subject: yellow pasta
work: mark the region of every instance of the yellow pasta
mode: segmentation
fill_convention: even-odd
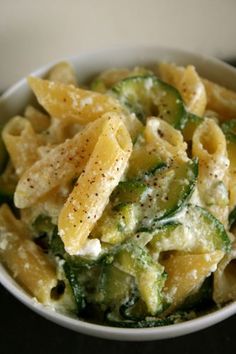
[[[32,106],[28,105],[30,106],[27,106],[24,114],[25,118],[30,122],[33,128],[36,133],[40,133],[44,131],[49,127],[50,123],[50,117],[45,114],[41,112]]]
[[[179,91],[187,107],[190,112],[200,116],[204,114],[206,107],[207,102],[207,98],[206,91],[201,79],[198,75],[194,66],[190,65],[185,68],[179,67],[173,64],[165,63],[161,63],[159,66],[159,71],[162,79],[176,87]]]
[[[171,302],[171,306],[168,308],[166,313],[170,313],[177,307],[191,294],[195,292],[199,289],[206,277],[216,270],[218,264],[223,257],[224,253],[220,251],[215,251],[215,252],[203,254],[184,254],[176,252],[176,253],[170,255],[167,259],[162,261],[162,265],[163,264],[168,275],[164,290]]]
[[[105,207],[108,202],[110,194],[119,182],[125,170],[132,148],[132,144],[127,130],[118,115],[111,114],[104,126],[96,144],[92,154],[84,171],[79,178],[74,188],[60,214],[58,222],[59,233],[64,243],[66,251],[70,254],[77,254],[83,245],[98,219],[100,218]]]
[[[28,80],[30,86],[34,92],[39,102],[46,110],[50,115],[59,119],[66,120],[67,125],[68,124],[76,122],[82,124],[86,124],[99,118],[105,113],[112,111],[121,112],[121,108],[118,102],[111,97],[97,93],[77,88],[72,85],[66,85],[61,83],[44,80],[34,77],[29,77]]]
[[[4,128],[2,133],[2,137],[6,147],[16,171],[17,175],[21,176],[38,158],[37,148],[39,147],[39,140],[29,121],[24,118],[17,116],[9,121]]]
[[[169,160],[182,161],[187,159],[186,148],[187,150],[187,144],[183,140],[183,136],[179,131],[175,129],[169,124],[163,120],[159,118],[155,117],[150,117],[147,121],[147,123],[144,131],[144,135],[148,144],[149,144],[156,148],[157,152],[159,155],[161,160],[169,162]]]
[[[229,168],[229,190],[230,194],[229,196],[230,204],[229,202],[230,209],[233,209],[236,204],[236,182],[235,184],[236,176],[236,142],[227,141],[227,147],[228,155],[230,163]]]
[[[14,199],[15,203],[18,208],[25,208],[30,206],[36,202],[41,197],[57,186],[70,180],[79,175],[85,166],[93,150],[105,121],[106,121],[106,117],[85,126],[87,127],[72,138],[57,146],[46,154],[45,157],[34,163],[25,173],[20,179],[15,192]]]
[[[229,162],[227,154],[226,140],[224,134],[214,120],[210,119],[206,119],[195,131],[193,138],[192,152],[194,156],[198,157],[199,161],[199,167],[198,188],[203,205],[207,207],[223,224],[227,226],[228,222],[229,205],[228,192],[228,184]]]
[[[47,79],[50,81],[62,83],[68,85],[72,84],[72,85],[76,86],[77,85],[77,81],[75,72],[72,66],[67,62],[61,62],[52,67],[47,76]]]
[[[0,255],[3,262],[11,272],[16,280],[39,301],[47,304],[51,302],[51,290],[56,286],[57,282],[56,271],[55,266],[51,263],[49,259],[35,243],[29,239],[30,235],[28,230],[23,223],[15,218],[7,205],[2,205],[0,209]]]
[[[225,120],[232,119],[236,117],[236,93],[232,91],[227,89],[224,87],[205,79],[202,79],[207,93],[207,107],[212,110],[217,112],[218,113],[221,120]]]

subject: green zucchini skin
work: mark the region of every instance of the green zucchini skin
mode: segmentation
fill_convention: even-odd
[[[142,320],[122,320],[122,319],[115,316],[111,313],[108,313],[106,319],[105,323],[110,326],[125,328],[147,328],[165,326],[173,324],[178,323],[192,319],[196,317],[196,313],[193,311],[185,311],[181,310],[176,312],[176,313],[166,317],[167,318],[155,317],[149,316]]]
[[[230,212],[229,217],[229,227],[231,227],[235,224],[236,220],[236,205],[233,210]]]
[[[173,216],[181,210],[191,197],[192,194],[195,188],[198,174],[198,159],[194,159],[188,161],[177,168],[175,167],[163,168],[156,171],[155,174],[145,180],[150,190],[150,192],[147,199],[141,204],[143,212],[143,219],[139,229],[154,229],[158,227],[160,223],[161,223]]]
[[[230,120],[221,124],[221,128],[223,131],[226,137],[227,141],[234,143],[236,143],[236,119],[231,119],[233,120]]]
[[[153,231],[150,246],[153,252],[159,252],[177,250],[187,252],[205,253],[220,250],[225,252],[229,252],[231,248],[231,242],[227,234],[223,225],[209,212],[205,209],[201,207],[193,205],[187,205],[184,214],[180,216],[174,217],[166,224]],[[145,234],[140,234],[140,237],[144,237]],[[194,242],[190,241],[194,239]]]
[[[184,127],[186,119],[186,112],[184,104],[180,94],[175,88],[160,80],[153,75],[148,75],[144,76],[139,76],[126,78],[120,81],[111,88],[110,94],[116,97],[127,110],[131,113],[135,113],[138,118],[143,122],[145,122],[147,116],[157,116],[163,119],[176,128],[181,129]]]
[[[86,303],[85,296],[83,288],[80,284],[76,273],[71,265],[67,262],[63,266],[65,274],[68,280],[71,287],[74,298],[76,303],[78,316],[82,310],[86,307]]]

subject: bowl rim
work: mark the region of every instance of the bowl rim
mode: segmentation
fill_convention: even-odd
[[[14,296],[32,310],[46,318],[60,325],[81,333],[109,339],[139,341],[161,339],[180,336],[206,328],[219,322],[236,313],[236,301],[225,306],[208,314],[183,322],[165,326],[148,328],[124,328],[101,325],[83,321],[58,312],[39,303],[36,300],[26,293],[7,271],[1,263],[0,266],[0,283]],[[72,65],[78,61],[82,61],[89,57],[95,57],[98,55],[104,55],[111,52],[126,51],[144,50],[149,52],[158,50],[176,53],[180,55],[187,56],[205,61],[220,67],[225,69],[236,77],[236,69],[216,58],[209,56],[195,53],[191,51],[164,46],[137,45],[135,46],[121,46],[105,49],[100,49],[95,51],[83,52],[78,55],[62,58],[51,62],[31,72],[30,75],[39,76],[43,76],[52,66],[61,61],[69,61]],[[24,77],[6,90],[0,97],[0,104],[7,100],[26,84],[26,77]]]

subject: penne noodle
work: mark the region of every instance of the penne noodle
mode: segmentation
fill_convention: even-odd
[[[86,126],[85,129],[78,133],[72,138],[57,146],[46,154],[43,158],[39,160],[29,169],[25,173],[18,182],[14,197],[15,205],[19,208],[25,208],[32,205],[41,197],[57,186],[66,182],[79,175],[85,166],[93,150],[107,117],[104,117]]]
[[[189,295],[192,294],[198,290],[206,277],[216,270],[217,265],[225,254],[221,251],[215,251],[215,252],[203,254],[184,254],[176,252],[170,255],[167,259],[162,262],[168,275],[164,290],[167,296],[171,302],[171,306],[166,310],[165,314],[171,313],[176,307],[180,306]]]
[[[227,153],[227,149],[225,137],[223,133],[215,121],[211,119],[205,119],[203,123],[195,130],[193,137],[192,152],[193,156],[198,157],[199,161],[199,167],[198,188],[203,205],[217,218],[226,226],[228,225],[229,202],[228,194],[229,174],[229,162]]]
[[[17,176],[21,176],[38,158],[38,154],[37,149],[39,146],[39,140],[31,124],[27,119],[17,116],[10,120],[5,126],[2,133],[2,137],[6,147],[16,171]]]
[[[12,274],[15,279],[32,295],[39,301],[48,304],[51,302],[51,291],[57,284],[56,270],[53,264],[34,242],[29,239],[30,235],[28,230],[23,223],[15,218],[6,204],[3,204],[0,209],[0,256],[3,262]]]
[[[125,170],[132,148],[132,144],[127,130],[119,116],[115,114],[111,114],[104,126],[84,171],[79,178],[74,188],[60,214],[58,222],[59,233],[64,243],[66,251],[72,255],[78,254],[97,221],[101,216],[108,202],[110,195],[115,187],[119,182]]]
[[[161,63],[159,66],[159,72],[162,79],[177,88],[179,91],[189,111],[194,114],[201,116],[204,114],[206,108],[207,100],[207,96],[205,87],[199,75],[198,75],[194,66],[190,65],[185,68],[177,66],[173,64],[167,63]]]
[[[33,128],[36,133],[40,133],[44,131],[49,127],[50,123],[50,117],[43,113],[38,110],[32,106],[31,107],[30,105],[26,107],[24,114],[25,118],[30,122]]]
[[[28,82],[36,96],[38,101],[51,116],[63,120],[68,124],[76,122],[83,125],[100,118],[104,113],[114,111],[121,112],[121,108],[118,102],[109,96],[74,87],[73,85],[66,85],[58,82],[54,82],[34,77],[29,77]]]
[[[187,144],[183,140],[183,136],[179,131],[163,120],[159,118],[154,117],[150,117],[147,121],[147,123],[144,131],[144,135],[146,139],[147,143],[156,148],[157,153],[162,161],[167,161],[175,159],[178,161],[186,161],[187,157],[186,151],[187,149]]]
[[[219,117],[222,121],[232,119],[236,117],[236,93],[206,79],[202,79],[204,85],[207,93],[207,108],[211,110],[216,111],[219,115]]]
[[[70,84],[75,86],[77,85],[77,81],[75,72],[72,66],[67,62],[59,62],[58,64],[54,65],[52,69],[49,72],[47,76],[47,79],[50,81],[62,83],[67,85],[71,85]]]

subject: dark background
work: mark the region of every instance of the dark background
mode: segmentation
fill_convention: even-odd
[[[119,342],[90,337],[63,328],[44,319],[27,308],[2,287],[0,287],[0,307],[1,311],[0,320],[0,354],[74,354],[81,353],[86,354],[90,353],[105,354],[127,354],[140,353],[147,354],[151,353],[164,354],[173,352],[177,354],[232,354],[236,353],[236,315],[212,327],[193,334],[177,338],[158,341],[144,342]]]
[[[141,353],[146,354],[154,353],[159,354],[168,354],[173,352],[177,354],[236,354],[236,315],[214,326],[196,333],[176,338],[157,341],[143,342],[122,342],[112,341],[86,336],[61,327],[44,319],[27,308],[17,300],[0,285],[0,354],[78,354],[76,353],[90,354],[95,353],[100,354],[137,354]],[[236,59],[226,60],[232,65],[236,66]]]

